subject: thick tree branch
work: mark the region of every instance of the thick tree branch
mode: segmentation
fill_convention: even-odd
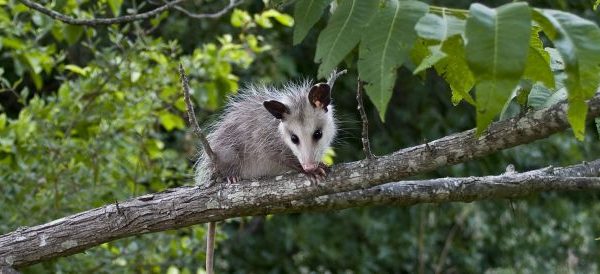
[[[562,168],[555,168],[549,167],[522,173],[513,173],[494,176],[455,178],[445,178],[426,180],[404,181],[385,184],[366,189],[320,196],[315,198],[289,202],[266,207],[265,211],[270,214],[279,213],[340,210],[347,208],[381,205],[407,206],[424,203],[467,202],[490,199],[513,198],[527,196],[535,193],[551,191],[578,191],[583,190],[600,191],[600,159],[591,162]]]
[[[52,18],[68,24],[93,26],[117,24],[122,23],[126,23],[139,20],[144,20],[153,17],[166,10],[174,8],[193,18],[203,19],[206,18],[217,18],[222,16],[236,6],[240,4],[242,0],[238,1],[230,0],[229,5],[214,13],[200,14],[192,13],[180,7],[179,4],[180,4],[187,0],[174,0],[169,2],[165,1],[165,4],[147,12],[111,18],[103,18],[81,19],[71,17],[53,10],[49,9],[42,5],[33,1],[27,0],[18,0],[19,2],[32,9],[40,12]]]
[[[134,235],[179,228],[195,224],[221,220],[237,216],[257,215],[273,212],[293,212],[300,202],[292,202],[330,194],[370,188],[444,166],[463,162],[492,153],[499,150],[531,142],[567,128],[566,101],[553,107],[530,113],[520,118],[515,118],[495,123],[481,137],[475,137],[475,130],[454,134],[423,145],[407,148],[379,158],[335,165],[327,180],[318,184],[312,184],[302,174],[290,174],[253,182],[244,181],[226,186],[216,185],[204,188],[191,187],[171,189],[161,193],[146,195],[120,203],[118,211],[114,204],[94,209],[56,220],[49,223],[19,230],[0,236],[0,265],[9,265],[17,268],[61,256],[66,256],[106,242]],[[466,191],[464,195],[443,191],[434,192],[430,185],[421,186],[408,184],[410,191],[403,189],[408,197],[425,197],[417,202],[428,202],[427,197],[440,196],[456,200],[472,200],[481,198],[509,196],[515,184],[503,184],[494,189],[497,184],[480,185],[476,183],[466,184],[453,190]],[[597,178],[573,178],[567,181],[555,176],[534,181],[533,191],[538,191],[546,183],[567,183],[567,189],[598,189]],[[589,101],[589,116],[594,117],[600,115],[600,93]],[[449,189],[457,183],[446,184]],[[286,202],[293,207],[285,209]],[[403,204],[398,199],[393,204]],[[442,200],[429,200],[435,203]],[[412,204],[414,200],[404,204]]]

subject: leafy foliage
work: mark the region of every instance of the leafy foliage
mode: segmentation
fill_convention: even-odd
[[[147,21],[97,28],[64,25],[11,0],[0,0],[0,192],[0,234],[145,193],[190,183],[191,168],[196,152],[196,142],[184,126],[184,110],[176,67],[181,61],[189,74],[200,121],[209,121],[241,84],[253,82],[277,82],[314,74],[314,42],[322,25],[319,18],[329,1],[316,1],[307,14],[298,11],[310,1],[296,1],[294,21],[282,10],[275,10],[247,0],[229,15],[216,20],[192,20],[171,9]],[[549,272],[598,273],[597,197],[594,193],[573,194],[545,194],[521,200],[480,202],[471,204],[423,205],[407,208],[363,208],[325,214],[302,214],[233,219],[221,224],[217,238],[217,269],[218,273],[357,272],[434,272],[439,264],[441,272],[492,273],[500,271],[526,273]],[[396,96],[397,87],[379,94],[388,96],[386,124],[376,122],[382,112],[368,111],[374,153],[381,154],[472,127],[475,111],[464,102],[476,103],[470,92],[477,81],[467,62],[465,25],[470,15],[468,10],[432,6],[418,18],[412,12],[392,38],[415,43],[402,46],[401,58],[385,64],[395,72],[384,74],[386,83],[401,82],[402,96]],[[203,273],[205,231],[201,225],[189,228],[128,238],[104,244],[83,253],[23,269],[23,273]],[[541,108],[567,97],[567,79],[575,74],[566,70],[561,52],[550,47],[563,35],[551,23],[545,25],[546,10],[534,11],[524,72],[512,100],[518,111]],[[422,177],[465,176],[501,173],[510,162],[520,171],[550,165],[558,166],[598,157],[599,142],[578,142],[563,133],[538,143],[512,149],[476,161],[442,169]],[[382,52],[363,53],[362,37],[387,37],[374,26],[368,34],[364,30],[383,14],[395,14],[393,7],[421,7],[423,2],[342,0],[332,4],[327,27],[347,20],[354,28],[345,30],[337,44],[326,49],[337,55],[328,61],[333,68],[341,62],[352,65],[356,56],[381,58]],[[365,60],[336,83],[334,98],[343,131],[333,151],[328,151],[328,163],[361,159],[359,128],[355,123],[355,77]],[[45,5],[70,16],[89,18],[131,14],[155,7],[149,2],[69,0],[49,2]],[[187,0],[185,8],[211,11],[221,7],[223,1],[204,1],[201,6]],[[356,26],[348,3],[372,7]],[[583,8],[567,0],[569,11],[593,17],[591,2]],[[573,15],[572,21],[593,32],[590,22]],[[448,5],[468,7],[470,1],[451,1]],[[563,27],[566,34],[579,33],[577,28]],[[347,51],[340,54],[337,47],[348,41]],[[443,91],[447,84],[452,92],[451,102]],[[552,1],[543,6],[568,9]],[[449,246],[446,259],[440,257],[447,242]],[[589,58],[593,50],[574,59]],[[373,39],[369,50],[379,47]],[[293,22],[299,30],[286,28]],[[290,47],[304,37],[306,42]],[[401,63],[412,71],[398,69]],[[366,101],[366,110],[374,106]],[[588,129],[586,138],[594,137]]]
[[[493,10],[475,2],[468,11],[431,6],[426,13],[426,4],[416,1],[384,0],[375,10],[374,18],[360,37],[356,33],[361,31],[372,12],[362,9],[374,1],[349,1],[342,1],[319,36],[315,61],[320,62],[319,75],[323,76],[341,62],[359,43],[358,64],[359,77],[367,82],[367,94],[378,110],[383,121],[392,95],[398,67],[405,62],[408,51],[412,51],[411,58],[416,64],[415,74],[432,67],[449,83],[452,93],[452,103],[457,104],[463,99],[476,106],[478,132],[482,132],[510,101],[518,83],[524,79],[534,82],[540,82],[550,89],[554,89],[548,56],[539,35],[540,31],[547,35],[567,60],[567,87],[569,102],[569,121],[577,138],[581,140],[584,135],[587,107],[585,103],[597,90],[600,59],[598,26],[594,23],[570,13],[553,10],[533,10],[535,23],[531,24],[532,10],[525,2],[511,3]],[[295,30],[303,35],[295,37],[297,43],[317,20],[314,15],[319,13],[316,6],[310,6],[310,20],[297,16],[299,29]],[[469,95],[474,85],[478,94],[475,100]],[[465,68],[462,61],[465,57],[469,66]],[[297,5],[297,10],[303,8],[306,2]],[[413,7],[412,11],[404,9],[398,7]],[[419,38],[414,40],[415,30]]]
[[[562,58],[565,64],[565,70],[567,75],[566,86],[568,94],[569,104],[568,116],[569,121],[572,126],[576,137],[581,140],[584,136],[585,122],[587,114],[587,106],[585,101],[593,96],[597,91],[599,82],[598,77],[600,74],[600,28],[594,23],[571,14],[559,11],[547,10],[540,12],[536,12],[536,17],[545,32],[554,43]]]

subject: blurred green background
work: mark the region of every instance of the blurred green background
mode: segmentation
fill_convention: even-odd
[[[287,81],[315,77],[318,65],[313,62],[317,35],[327,22],[326,14],[300,45],[292,46],[291,6],[248,0],[222,18],[195,20],[173,10],[147,21],[97,28],[65,25],[31,10],[13,0],[0,0],[0,209],[0,234],[7,233],[23,226],[31,226],[113,202],[171,187],[192,184],[192,167],[199,144],[186,126],[177,66],[182,61],[189,75],[198,118],[204,124],[216,118],[227,97],[245,84],[262,82],[280,85]],[[218,273],[598,273],[600,264],[600,212],[599,193],[542,193],[519,199],[446,204],[425,204],[408,207],[383,207],[361,208],[324,213],[309,213],[232,219],[219,224],[215,265]],[[374,153],[381,155],[476,126],[474,109],[467,104],[451,105],[448,85],[431,70],[420,78],[404,67],[398,71],[399,77],[384,125],[373,107],[366,101]],[[204,225],[139,236],[111,242],[70,257],[54,260],[23,269],[25,273],[202,273],[204,261]],[[577,142],[570,131],[463,164],[437,170],[417,178],[500,174],[511,163],[519,172],[551,165],[568,165],[600,157],[598,135],[591,125],[584,142]],[[355,103],[356,69],[351,58],[345,64],[350,72],[337,82],[333,96],[342,130],[334,146],[336,163],[362,159],[359,118]],[[159,2],[104,0],[53,0],[51,8],[71,15],[106,17],[153,9]],[[592,10],[592,1],[564,1],[528,1],[533,6],[565,10],[598,22],[598,13]],[[205,12],[221,9],[226,1],[188,1],[185,8]],[[470,1],[428,1],[433,5],[467,9]],[[497,6],[510,1],[481,1],[488,6]]]

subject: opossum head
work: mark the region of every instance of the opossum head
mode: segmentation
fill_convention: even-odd
[[[336,133],[336,127],[333,115],[333,107],[331,104],[331,89],[329,85],[325,83],[320,83],[315,85],[307,92],[300,92],[293,96],[284,96],[280,101],[274,100],[263,102],[264,107],[276,118],[280,120],[278,129],[280,136],[296,157],[305,171],[312,171],[316,170],[326,150],[331,144]]]

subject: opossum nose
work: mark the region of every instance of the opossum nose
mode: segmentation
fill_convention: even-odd
[[[318,166],[317,164],[313,163],[310,163],[306,164],[302,164],[302,169],[303,167],[304,171],[313,171],[317,170]]]

